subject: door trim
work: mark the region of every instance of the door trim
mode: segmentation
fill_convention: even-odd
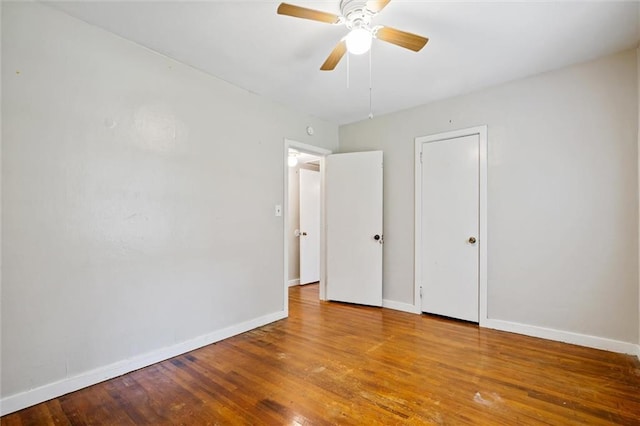
[[[479,205],[479,236],[478,240],[479,248],[479,325],[485,327],[488,319],[487,302],[487,250],[488,244],[487,221],[487,156],[488,152],[487,133],[487,125],[475,127],[425,136],[415,137],[415,171],[414,175],[415,181],[414,203],[415,207],[414,224],[414,305],[417,313],[422,312],[421,297],[422,269],[421,259],[422,247],[422,163],[421,159],[422,145],[426,143],[447,140],[466,136],[479,135],[479,192],[480,196]]]
[[[289,214],[288,210],[289,200],[288,194],[289,182],[289,168],[287,162],[288,156],[288,152],[290,148],[320,157],[320,195],[321,199],[320,226],[320,272],[319,295],[320,300],[326,300],[326,237],[325,214],[325,157],[333,151],[311,145],[284,138],[283,148],[283,236],[283,256],[284,260],[283,273],[283,306],[286,317],[289,309],[288,298],[289,280],[288,273],[289,263],[288,252],[289,248],[288,239],[288,232]]]

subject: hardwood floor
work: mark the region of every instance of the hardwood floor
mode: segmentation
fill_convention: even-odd
[[[289,318],[163,362],[3,417],[1,425],[141,425],[272,424],[276,425],[383,424],[440,424],[519,425],[609,424],[640,425],[640,362],[634,357],[485,329],[467,323],[382,309],[318,301],[318,287],[314,285],[290,288],[290,314]]]

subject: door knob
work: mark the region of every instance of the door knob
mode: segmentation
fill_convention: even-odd
[[[471,236],[468,240],[468,242],[471,244],[475,244],[476,242],[476,238],[472,236],[472,238]]]
[[[373,238],[375,239],[373,240],[379,241],[381,237],[379,236],[381,235],[376,234]]]
[[[307,233],[306,232],[302,232],[301,236],[302,235],[303,236],[307,236]]]

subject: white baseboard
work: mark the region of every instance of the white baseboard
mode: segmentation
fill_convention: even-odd
[[[615,352],[635,355],[639,355],[640,346],[632,343],[615,340],[594,336],[559,330],[506,321],[493,319],[487,319],[480,322],[480,326],[488,328],[552,340]]]
[[[495,319],[487,319],[479,322],[482,327],[552,340],[620,353],[635,355],[640,359],[640,344],[636,344],[594,336],[559,330]],[[382,307],[405,312],[420,314],[422,309],[411,304],[384,299],[383,298]]]
[[[382,307],[391,309],[411,313],[418,314],[420,313],[420,309],[411,304],[384,299],[383,299],[382,303]]]
[[[293,279],[288,281],[288,285],[289,287],[298,285],[300,284],[300,280],[298,277],[297,279]]]
[[[0,416],[8,414],[22,409],[104,381],[202,347],[287,317],[285,311],[280,311],[225,328],[175,345],[157,350],[153,352],[127,359],[71,377],[20,393],[6,397],[0,400]]]

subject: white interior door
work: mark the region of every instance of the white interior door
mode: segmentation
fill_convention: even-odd
[[[299,169],[300,188],[299,201],[300,223],[300,284],[306,284],[320,281],[320,204],[321,199],[320,188],[320,173],[316,171],[304,169]]]
[[[450,139],[423,143],[422,148],[422,302],[422,311],[475,322],[479,321],[479,230],[480,140],[478,134]]]
[[[327,299],[337,301],[377,306],[382,305],[382,237],[383,223],[382,219],[383,195],[383,151],[364,152],[330,155],[326,157],[325,177],[326,187],[327,285]]]

